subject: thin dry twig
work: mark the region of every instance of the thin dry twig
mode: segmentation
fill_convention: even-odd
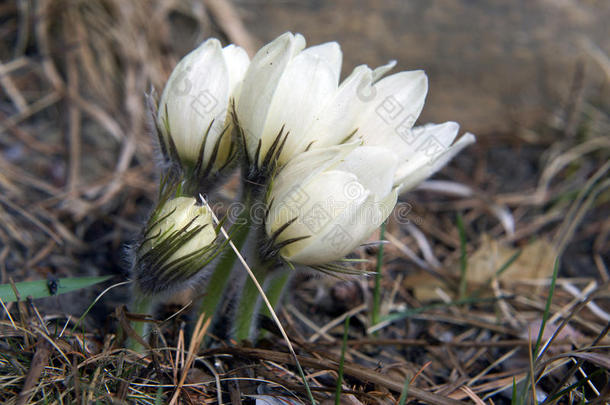
[[[30,399],[35,392],[35,387],[40,379],[42,372],[48,363],[52,347],[47,339],[40,338],[36,345],[36,349],[23,387],[18,397],[17,402],[18,405],[24,405],[29,403]]]
[[[205,0],[205,3],[213,17],[214,17],[221,28],[227,35],[232,42],[244,48],[251,58],[254,55],[258,47],[251,34],[250,34],[241,20],[236,9],[230,0]]]

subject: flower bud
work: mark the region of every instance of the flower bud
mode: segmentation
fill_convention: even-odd
[[[190,197],[178,197],[162,202],[153,213],[143,234],[143,239],[137,249],[136,254],[136,278],[140,290],[146,293],[155,293],[166,290],[172,289],[195,276],[213,257],[217,253],[216,234],[209,209],[204,206],[197,205],[195,199]]]
[[[233,156],[232,151],[230,103],[238,97],[241,82],[249,63],[249,58],[243,49],[232,44],[222,49],[219,40],[213,38],[207,40],[181,60],[174,69],[165,87],[158,107],[157,124],[162,136],[162,149],[173,161],[190,170],[197,168],[199,176],[205,176],[218,171],[227,164]]]
[[[365,241],[378,226],[388,217],[396,203],[397,195],[393,187],[393,179],[397,166],[397,158],[390,150],[376,147],[361,147],[351,144],[304,152],[288,162],[272,181],[268,199],[268,214],[266,218],[266,231],[269,238],[269,252],[273,254],[277,252],[285,259],[293,263],[311,266],[320,266],[339,260]]]

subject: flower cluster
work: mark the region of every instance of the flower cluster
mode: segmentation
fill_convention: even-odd
[[[412,127],[423,108],[428,86],[424,71],[407,71],[385,76],[396,62],[374,69],[360,65],[343,81],[339,83],[342,55],[339,44],[332,42],[306,48],[304,37],[286,33],[264,47],[255,55],[244,77],[236,110],[236,121],[242,133],[249,174],[260,174],[249,179],[252,183],[268,183],[266,232],[281,256],[292,263],[319,266],[339,260],[368,238],[392,211],[399,193],[412,189],[443,166],[463,148],[474,141],[473,134],[467,134],[454,143],[459,127],[455,122],[417,127]]]
[[[247,204],[260,203],[265,205],[265,225],[258,228],[250,221],[255,241],[254,262],[273,269],[283,262],[328,271],[342,269],[341,260],[364,241],[392,212],[399,194],[412,189],[441,168],[460,151],[476,139],[468,133],[457,139],[459,126],[453,122],[413,127],[424,105],[428,88],[427,75],[420,70],[388,74],[395,62],[373,69],[365,65],[358,66],[341,82],[342,51],[335,41],[307,48],[302,34],[285,33],[259,50],[250,62],[245,50],[233,45],[222,48],[218,39],[209,39],[181,60],[169,78],[155,112],[159,144],[163,156],[165,176],[173,184],[171,197],[162,199],[147,226],[138,249],[138,281],[143,291],[156,292],[195,276],[218,250],[217,235],[206,207],[197,206],[195,199],[201,192],[207,194],[239,163],[242,170],[242,201]],[[227,277],[217,272],[209,278],[211,283],[226,283]],[[220,288],[209,284],[208,291]],[[246,243],[236,239],[237,246]]]

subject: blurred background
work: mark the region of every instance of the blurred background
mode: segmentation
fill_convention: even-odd
[[[561,117],[570,98],[570,91],[579,75],[586,77],[589,97],[601,98],[608,95],[607,83],[608,75],[607,55],[609,43],[608,5],[601,1],[501,1],[339,1],[240,2],[245,24],[257,38],[265,42],[283,32],[289,30],[303,33],[311,44],[335,40],[341,43],[345,59],[343,73],[347,74],[358,64],[377,66],[391,59],[399,61],[396,70],[424,69],[430,78],[430,91],[420,122],[458,120],[464,128],[477,134],[510,132],[522,139],[528,137],[524,132],[546,122],[554,115]]]

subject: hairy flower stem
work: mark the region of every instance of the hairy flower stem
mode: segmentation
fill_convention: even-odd
[[[216,317],[218,308],[226,289],[233,269],[236,263],[237,257],[232,250],[228,249],[224,255],[223,255],[217,264],[208,282],[206,292],[200,306],[199,313],[205,314],[206,319]],[[237,248],[241,250],[248,239],[248,236],[252,233],[251,222],[251,207],[252,199],[250,193],[245,192],[243,200],[244,208],[234,225],[237,229],[233,234],[231,239]]]
[[[235,314],[234,323],[234,335],[237,341],[246,339],[254,340],[258,334],[256,329],[258,321],[259,314],[271,316],[267,307],[263,305],[263,301],[255,284],[252,279],[248,277],[245,282],[238,299],[238,306]],[[254,250],[251,255],[248,255],[248,262],[255,277],[259,284],[262,285],[268,300],[273,308],[276,308],[289,281],[291,273],[287,269],[281,268],[277,268],[275,260],[263,260],[259,255],[261,250],[257,249],[258,244],[254,243],[249,246]],[[260,237],[261,230],[256,230],[250,234],[255,237],[252,242],[256,242]]]
[[[259,292],[252,280],[248,278],[245,283],[240,295],[239,302],[235,316],[235,336],[236,340],[241,341],[247,339],[252,339],[256,336],[255,329],[257,318],[261,303]],[[259,264],[255,266],[251,266],[252,271],[259,284],[263,284],[266,278],[269,274],[269,269],[264,265]]]
[[[269,277],[268,277],[266,285],[264,286],[266,295],[274,310],[278,308],[278,305],[286,290],[286,288],[290,283],[292,273],[287,269],[281,268],[283,269],[278,269]],[[263,305],[260,312],[264,316],[271,317],[271,313],[267,307]],[[265,336],[265,330],[259,334],[260,338]]]
[[[251,278],[247,277],[241,290],[237,298],[237,307],[234,316],[233,335],[237,341],[256,338],[256,331],[255,329],[262,302],[258,289]],[[264,224],[256,223],[251,223],[247,241],[244,244],[241,250],[259,284],[264,285],[267,278],[272,272],[273,268],[273,260],[266,260],[262,257],[261,242],[265,236]],[[244,194],[250,196],[253,202],[262,203],[265,196],[260,192],[263,190],[253,185],[258,184],[264,184],[266,180],[260,179],[263,183],[255,182],[244,182]],[[281,288],[271,302],[274,307],[281,293]]]
[[[276,308],[290,280],[291,272],[287,269],[279,269],[275,274],[271,276],[265,288],[266,294],[271,304],[274,309]],[[261,313],[267,316],[271,316],[271,315],[267,307],[263,307]]]
[[[132,302],[130,308],[133,313],[148,315],[152,315],[153,303],[153,297],[145,295],[138,291],[134,287]],[[131,325],[134,331],[146,341],[150,330],[150,326],[148,322],[132,321]],[[128,341],[128,348],[139,353],[144,352],[144,347],[137,340],[130,337]]]

